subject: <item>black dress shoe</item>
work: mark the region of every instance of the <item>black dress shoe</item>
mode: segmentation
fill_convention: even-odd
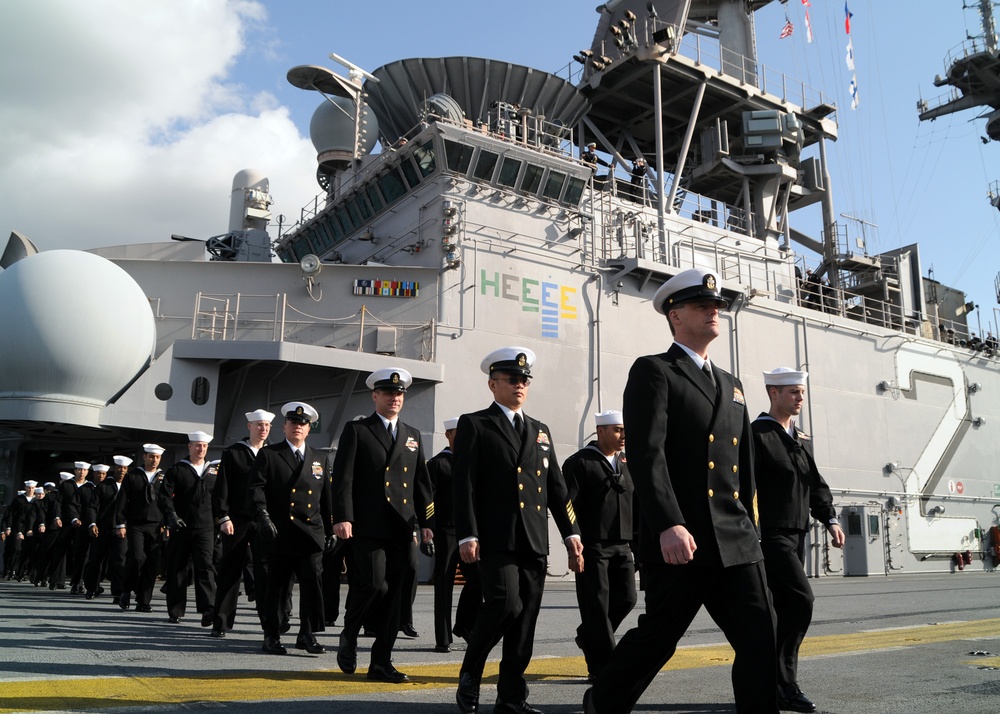
[[[514,703],[504,702],[497,700],[493,710],[495,714],[543,714],[540,710],[533,708],[525,702]]]
[[[172,616],[168,616],[168,622],[174,624],[176,624],[180,622],[180,618],[176,616],[170,615]]]
[[[87,592],[85,596],[86,600],[92,600],[96,597],[96,593],[92,592]]]
[[[356,648],[357,644],[355,639],[349,637],[341,632],[337,655],[337,664],[341,671],[347,674],[351,674],[355,673],[357,664]]]
[[[816,705],[804,695],[796,684],[783,688],[779,687],[778,698],[779,710],[785,711],[802,712],[808,713],[817,711]]]
[[[321,654],[325,652],[325,647],[318,642],[315,637],[311,635],[307,636],[300,636],[297,639],[295,648],[299,650],[305,650],[311,654]]]
[[[117,601],[118,606],[123,610],[128,610],[130,607],[129,598],[127,594],[123,594]]]
[[[460,711],[464,714],[471,714],[477,712],[479,703],[480,687],[480,677],[470,672],[465,672],[460,674],[457,692],[456,693],[456,702]]]
[[[434,647],[433,651],[439,653],[446,653],[451,652],[451,647],[447,644],[439,644]]]
[[[152,612],[152,607],[147,604],[140,604],[136,606],[136,611],[144,613]]]
[[[209,611],[209,612],[202,613],[201,622],[201,627],[208,627],[212,625],[214,620],[214,612]]]
[[[105,592],[105,588],[98,586],[95,591],[95,595],[100,595],[104,593]]]
[[[408,623],[401,626],[400,631],[406,636],[410,638],[415,638],[419,637],[419,633],[415,629],[412,624]]]
[[[281,645],[280,639],[276,637],[265,637],[262,647],[262,652],[269,654],[284,655],[288,653],[285,647]]]
[[[385,665],[375,664],[371,664],[367,673],[367,679],[395,684],[409,682],[410,680],[407,675],[397,670],[391,663]]]
[[[210,633],[210,636],[214,638],[223,638],[226,636],[226,632],[224,630],[220,629],[213,628]]]

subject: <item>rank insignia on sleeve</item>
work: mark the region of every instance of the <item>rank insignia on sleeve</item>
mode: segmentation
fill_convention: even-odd
[[[433,501],[426,506],[425,513],[425,520],[431,519],[435,514],[435,506]]]
[[[746,405],[745,398],[743,393],[739,387],[734,387],[733,401],[738,403],[742,405]]]
[[[575,524],[576,518],[575,510],[573,506],[572,501],[568,501],[566,505],[566,509],[567,515],[571,524]]]
[[[322,478],[323,474],[323,468],[321,462],[312,462],[311,467],[311,471],[312,475],[316,478]]]
[[[418,447],[418,443],[416,439],[412,437],[408,437],[405,443],[405,448],[411,451],[415,451]]]

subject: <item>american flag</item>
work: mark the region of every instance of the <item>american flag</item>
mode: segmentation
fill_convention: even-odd
[[[786,22],[779,36],[779,39],[783,39],[788,37],[792,35],[794,28],[793,24],[790,20],[786,20]]]

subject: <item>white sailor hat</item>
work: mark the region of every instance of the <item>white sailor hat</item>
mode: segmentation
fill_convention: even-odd
[[[310,405],[302,402],[295,401],[284,404],[281,410],[286,420],[302,424],[312,423],[318,420],[319,416],[318,412]]]
[[[458,416],[453,418],[445,419],[443,423],[445,431],[456,429],[459,421]]]
[[[18,490],[17,493],[17,495],[25,495],[25,490]]]
[[[696,268],[680,272],[665,282],[656,292],[653,297],[653,307],[661,314],[665,315],[676,306],[688,302],[700,300],[715,300],[719,305],[720,309],[727,309],[730,303],[721,296],[718,290],[718,278],[714,272]]]
[[[596,148],[596,142],[589,142],[585,145],[589,148]]]
[[[26,490],[35,488],[37,485],[37,481],[31,480],[26,480],[22,483],[26,488]],[[70,475],[71,479],[74,476]]]
[[[371,389],[376,390],[380,389],[383,390],[405,392],[408,387],[412,384],[412,377],[409,372],[404,369],[398,368],[385,368],[376,371],[370,374],[366,381],[366,385]]]
[[[35,487],[34,492],[36,494],[43,494],[44,492],[44,487],[38,486],[39,487]]]
[[[56,484],[53,482],[47,482],[43,485],[45,489],[56,489]]]
[[[804,385],[808,376],[808,372],[795,370],[785,367],[779,367],[769,372],[763,372],[765,386]]]
[[[621,411],[607,410],[595,415],[595,422],[597,426],[608,425],[624,425],[623,413]]]
[[[59,474],[60,480],[64,481],[75,478],[75,474],[68,472],[60,472]]]
[[[164,447],[152,443],[143,444],[143,452],[157,455],[162,455],[165,451]]]
[[[83,461],[76,461],[74,464],[74,468],[77,469],[90,470],[91,464],[87,462]]]
[[[203,431],[196,431],[187,434],[189,442],[201,442],[208,443],[212,441],[212,436]]]
[[[96,464],[91,466],[91,470],[98,473],[105,473],[109,471],[110,467],[105,464]],[[116,459],[120,457],[114,457]]]
[[[263,409],[259,409],[244,414],[248,422],[264,421],[271,422],[275,419],[275,414]]]
[[[131,465],[133,461],[131,458],[121,455],[113,455],[113,460],[116,466],[127,466]],[[107,470],[107,468],[104,469]]]
[[[531,376],[530,370],[536,359],[535,353],[526,347],[516,346],[511,346],[495,350],[487,355],[481,362],[481,370],[488,375],[495,371]]]

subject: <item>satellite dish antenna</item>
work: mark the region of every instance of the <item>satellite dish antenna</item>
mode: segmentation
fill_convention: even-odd
[[[298,88],[308,90],[315,90],[321,93],[353,99],[362,91],[360,84],[336,74],[327,68],[313,65],[303,65],[294,67],[288,71],[287,76],[289,83]]]
[[[304,278],[314,278],[320,273],[322,268],[320,258],[314,254],[307,254],[300,260],[300,268]]]
[[[330,53],[329,58],[340,64],[349,70],[351,74],[356,74],[377,84],[380,80],[370,73],[364,70],[360,67],[334,53]]]

